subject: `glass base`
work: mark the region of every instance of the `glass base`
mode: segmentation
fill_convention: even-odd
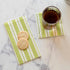
[[[56,27],[56,23],[55,25],[45,25],[43,24],[44,29],[50,30]]]

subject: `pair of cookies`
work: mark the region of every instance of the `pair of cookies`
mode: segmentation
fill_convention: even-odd
[[[29,45],[28,40],[29,36],[27,32],[26,31],[22,31],[20,32],[19,32],[17,36],[18,38],[18,40],[17,45],[19,49],[23,50],[27,48],[28,48]]]

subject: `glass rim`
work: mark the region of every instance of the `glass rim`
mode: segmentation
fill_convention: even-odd
[[[61,19],[61,11],[55,6],[49,6],[45,8],[42,13],[42,20],[49,25],[54,25]],[[50,23],[46,21],[45,21],[43,16],[45,12],[48,8],[50,8],[55,11],[54,9],[53,8],[57,9],[59,11],[57,12],[56,10],[56,12],[60,14],[60,16],[59,20],[58,20],[54,23]]]

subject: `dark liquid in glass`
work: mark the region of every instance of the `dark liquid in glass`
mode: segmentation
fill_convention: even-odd
[[[45,21],[51,24],[55,23],[59,20],[61,15],[59,14],[61,13],[58,13],[54,10],[45,10],[43,14],[43,17]]]

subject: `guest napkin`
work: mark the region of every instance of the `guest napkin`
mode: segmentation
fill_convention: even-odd
[[[41,56],[39,50],[35,41],[32,34],[29,26],[27,22],[25,17],[20,17],[18,18],[17,18],[8,22],[7,22],[4,24],[8,34],[13,48],[16,55],[17,59],[20,65],[21,64],[22,64],[28,61],[32,60]],[[22,50],[18,49],[17,44],[17,34],[21,31],[27,31],[29,34],[29,41],[28,39],[29,43],[29,46],[26,50]]]
[[[63,28],[62,20],[59,20],[61,21],[57,23],[55,27],[55,28],[48,30],[49,29],[44,29],[44,27],[42,25],[42,13],[38,13],[37,15],[36,13],[37,22],[38,30],[38,34],[39,38],[51,37],[60,36],[64,35]]]

